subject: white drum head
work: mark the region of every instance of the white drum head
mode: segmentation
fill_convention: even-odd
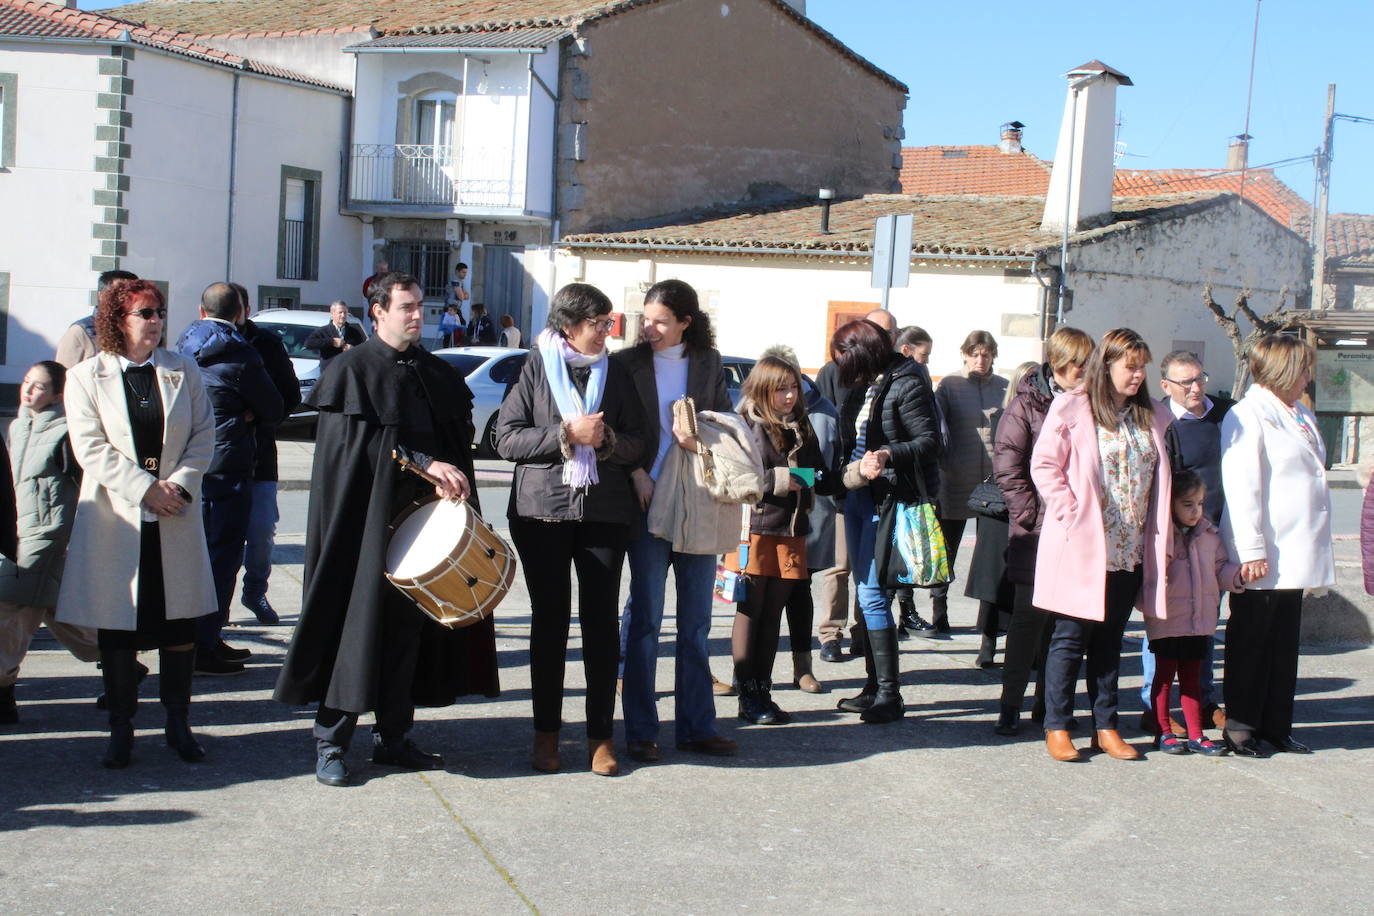
[[[466,503],[440,500],[422,506],[405,518],[395,531],[388,547],[386,561],[387,570],[394,578],[411,579],[423,576],[431,572],[453,553],[454,547],[461,542],[465,534],[468,521],[468,509]]]

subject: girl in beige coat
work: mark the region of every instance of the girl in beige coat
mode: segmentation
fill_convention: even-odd
[[[57,620],[97,628],[112,736],[102,764],[115,769],[127,766],[131,752],[137,693],[137,650],[160,649],[160,698],[167,712],[166,741],[189,763],[205,755],[187,725],[193,658],[194,618],[216,611],[216,604],[198,498],[202,475],[210,460],[214,443],[214,422],[209,400],[196,364],[158,346],[167,310],[160,289],[148,281],[119,281],[102,294],[96,316],[98,354],[69,371],[66,392],[69,434],[73,453],[84,471],[66,570],[58,597]]]

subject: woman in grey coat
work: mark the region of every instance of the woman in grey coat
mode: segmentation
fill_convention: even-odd
[[[29,369],[20,386],[20,409],[10,428],[10,463],[15,484],[19,538],[16,559],[0,558],[0,725],[19,721],[13,688],[31,639],[40,626],[45,624],[56,639],[81,661],[94,662],[100,658],[93,629],[57,622],[53,617],[82,474],[71,452],[62,397],[67,369],[59,362],[41,361]]]

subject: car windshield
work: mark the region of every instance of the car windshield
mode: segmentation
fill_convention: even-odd
[[[275,332],[281,339],[289,357],[296,358],[316,359],[320,356],[318,351],[304,346],[306,339],[317,328],[313,326],[279,323],[267,321],[256,322],[257,327]],[[322,321],[320,327],[326,322]]]
[[[435,354],[446,361],[465,377],[469,375],[490,358],[489,356],[481,355],[454,353]]]

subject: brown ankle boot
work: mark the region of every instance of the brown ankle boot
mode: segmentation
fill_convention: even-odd
[[[1071,762],[1080,760],[1080,754],[1073,744],[1067,730],[1045,730],[1047,751],[1053,759],[1063,762]]]
[[[619,767],[614,752],[612,739],[588,739],[588,747],[589,765],[595,774],[603,776],[616,776],[619,772]]]
[[[553,773],[560,771],[559,746],[559,732],[544,732],[536,731],[534,741],[532,760],[533,769],[540,772]]]
[[[1116,730],[1108,729],[1098,729],[1091,745],[1093,749],[1101,750],[1113,758],[1124,760],[1137,760],[1141,758],[1140,754],[1135,748],[1124,741]]]
[[[796,651],[792,653],[794,672],[793,685],[804,692],[815,694],[825,693],[825,688],[813,675],[811,655],[810,651]]]

